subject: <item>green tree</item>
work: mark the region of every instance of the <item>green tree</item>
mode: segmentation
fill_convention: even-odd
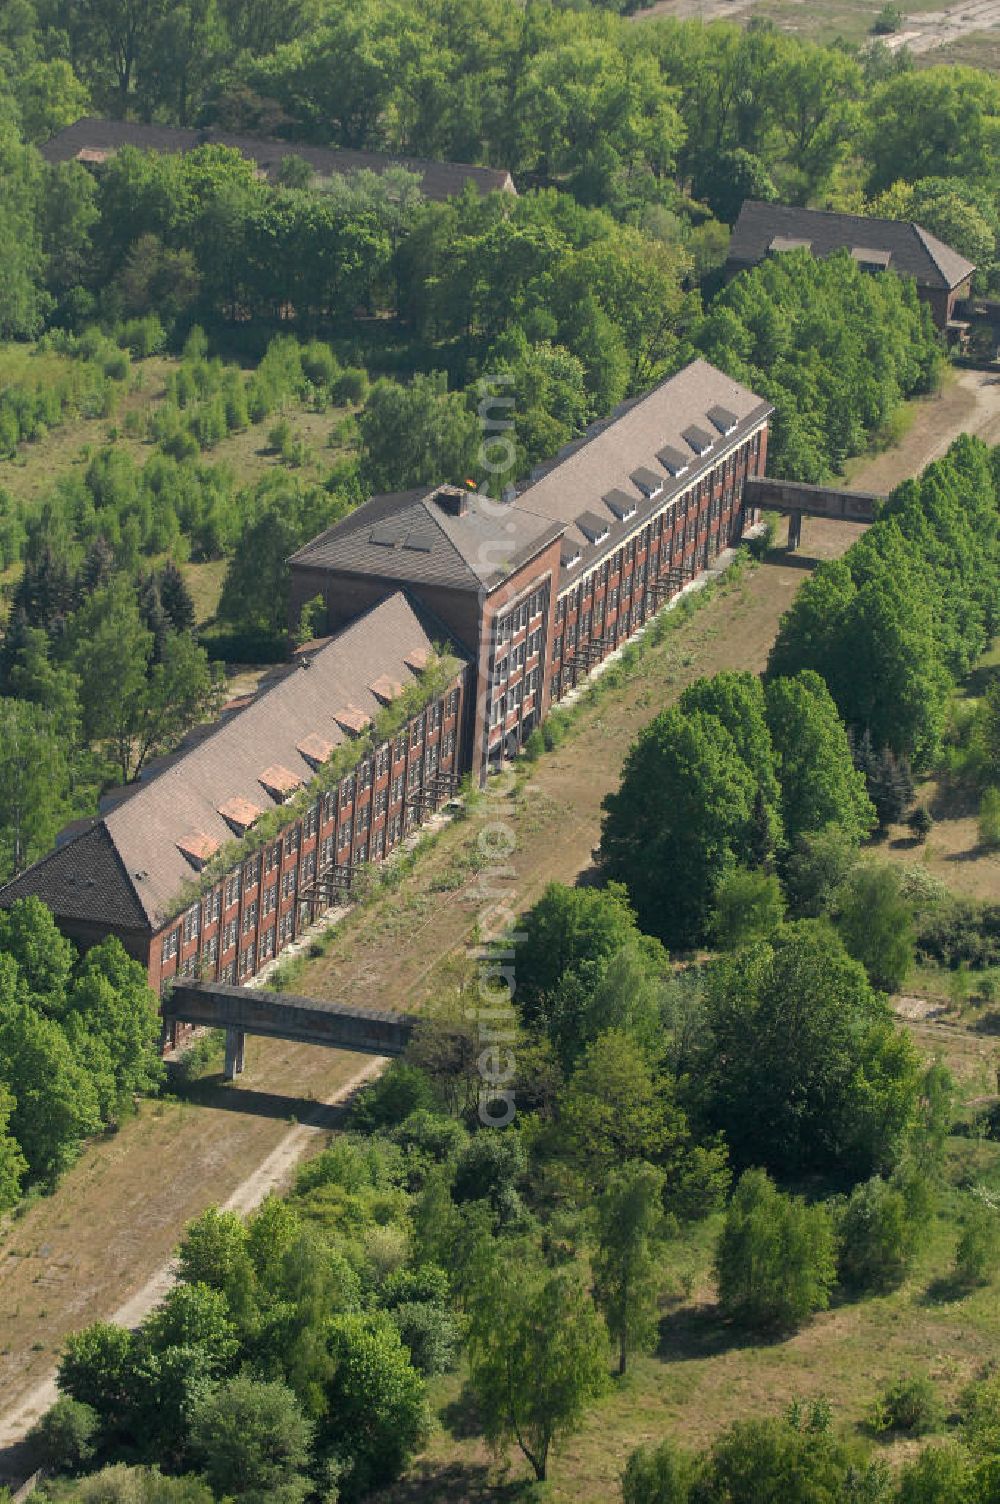
[[[72,811],[72,780],[67,748],[55,717],[41,706],[26,700],[0,698],[0,880],[5,880],[34,862],[52,846],[56,834]]]
[[[629,1350],[642,1350],[655,1341],[657,1330],[658,1264],[656,1252],[664,1231],[662,1205],[664,1173],[645,1161],[632,1161],[611,1172],[606,1187],[596,1204],[596,1247],[593,1259],[594,1299],[605,1318],[612,1341],[618,1344],[618,1374],[625,1375]]]
[[[733,950],[753,941],[770,939],[780,927],[784,917],[784,902],[778,878],[772,874],[736,868],[724,874],[716,888],[714,913],[711,922],[711,933],[717,945],[724,950]]]
[[[875,814],[865,788],[864,777],[854,767],[847,736],[827,687],[817,673],[804,671],[791,678],[777,678],[768,683],[766,695],[767,716],[773,742],[786,833],[790,843],[833,824],[858,843],[873,827]]]
[[[689,715],[674,707],[663,712],[644,730],[627,755],[620,790],[606,797],[600,857],[607,876],[627,886],[641,926],[672,946],[689,946],[701,942],[709,918],[714,889],[724,870],[744,856],[750,841],[757,780],[739,756],[733,738],[716,717],[697,711]]]
[[[490,1261],[469,1302],[468,1352],[471,1383],[475,1392],[487,1441],[500,1453],[514,1440],[541,1482],[545,1480],[551,1447],[580,1427],[586,1405],[602,1391],[607,1381],[608,1348],[605,1330],[577,1276],[568,1269],[545,1273],[506,1258],[499,1262]]]
[[[113,1077],[114,1095],[105,1117],[121,1111],[136,1093],[149,1093],[163,1080],[163,1067],[159,1055],[160,1027],[156,1000],[149,987],[145,968],[127,955],[119,941],[113,937],[90,949],[81,961],[67,997],[66,1026],[76,1022],[78,1029],[69,1037],[97,1039],[106,1049]]]
[[[903,895],[900,880],[896,870],[884,864],[861,863],[848,879],[839,899],[837,919],[838,931],[849,953],[863,964],[873,985],[889,993],[900,989],[913,963],[915,931],[911,907]]]
[[[10,1091],[0,1083],[0,1212],[8,1211],[20,1198],[21,1184],[28,1170],[28,1165],[18,1142],[9,1132],[10,1119],[16,1103]]]
[[[462,394],[448,392],[444,373],[416,375],[406,387],[384,378],[374,384],[358,420],[362,449],[361,479],[368,491],[387,492],[448,481],[461,485],[470,477],[476,478],[481,468],[478,458],[480,431],[475,413],[469,409]]]
[[[738,1162],[763,1164],[782,1175],[825,1170],[861,1177],[895,1164],[917,1113],[921,1085],[916,1056],[907,1036],[897,1030],[888,1004],[873,991],[863,970],[828,927],[810,920],[792,923],[770,943],[761,943],[714,963],[708,977],[707,999],[710,1035],[695,1068],[695,1079],[702,1079],[709,1119],[724,1133]]]
[[[976,1201],[968,1206],[963,1216],[955,1256],[955,1275],[960,1284],[970,1289],[987,1281],[992,1275],[1000,1248],[1000,1217],[995,1209],[984,1201]]]
[[[94,1454],[98,1419],[96,1412],[87,1405],[64,1396],[57,1400],[32,1428],[27,1438],[32,1457],[47,1471],[58,1474],[72,1474],[83,1470]]]
[[[926,1222],[916,1198],[907,1195],[906,1181],[901,1184],[874,1177],[854,1187],[840,1222],[839,1272],[842,1282],[859,1290],[889,1290],[904,1278],[926,1230]]]
[[[150,670],[138,704],[134,734],[130,751],[130,775],[136,778],[149,757],[171,751],[193,725],[214,719],[221,705],[224,681],[221,666],[210,664],[206,651],[186,632],[169,632],[166,638],[160,659]]]
[[[673,1084],[668,1076],[656,1072],[638,1043],[622,1030],[611,1029],[589,1044],[558,1100],[558,1126],[556,1138],[559,1153],[577,1167],[588,1187],[602,1184],[611,1171],[626,1161],[647,1159],[660,1164],[674,1158],[687,1137],[687,1121],[673,1098]]]
[[[320,1432],[320,1442],[345,1464],[341,1484],[345,1498],[357,1498],[396,1480],[427,1438],[429,1421],[424,1386],[392,1321],[384,1317],[341,1315],[332,1322],[330,1341],[333,1373],[326,1390],[328,1410]]]
[[[238,1376],[224,1382],[198,1404],[190,1418],[192,1449],[214,1491],[247,1504],[300,1504],[311,1487],[303,1472],[309,1461],[313,1427],[303,1414],[294,1393],[280,1382],[260,1382],[247,1376]]]
[[[51,1185],[72,1160],[81,1140],[98,1129],[101,1119],[96,1086],[85,1068],[75,1057],[60,1025],[23,1004],[3,1005],[3,960],[0,955],[0,1079],[14,1099],[9,1131],[22,1151],[31,1180]]]
[[[835,1239],[830,1215],[822,1205],[808,1206],[802,1199],[781,1193],[763,1170],[748,1170],[738,1182],[716,1248],[715,1269],[721,1309],[728,1317],[756,1329],[796,1327],[812,1314],[827,1307],[835,1279]]]

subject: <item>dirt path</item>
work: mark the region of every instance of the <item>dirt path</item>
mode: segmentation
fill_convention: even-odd
[[[975,33],[991,31],[1000,26],[1000,0],[959,0],[958,4],[936,11],[914,12],[905,16],[905,29],[886,39],[888,46],[894,51],[905,46],[914,54],[926,53],[960,40]]]
[[[279,1041],[249,1040],[246,1073],[238,1086],[207,1083],[197,1101],[152,1101],[115,1136],[90,1146],[53,1196],[32,1201],[0,1242],[0,1444],[16,1439],[50,1392],[38,1387],[48,1378],[66,1334],[99,1317],[136,1321],[163,1290],[174,1246],[184,1224],[211,1203],[249,1209],[285,1179],[297,1159],[323,1144],[323,1132],[336,1124],[335,1106],[377,1062],[358,1072],[356,1057]],[[728,667],[762,668],[778,621],[815,559],[840,555],[858,533],[854,527],[807,519],[801,554],[770,563],[731,586],[645,658],[642,675],[585,710],[571,739],[540,762],[521,796],[502,805],[503,822],[513,834],[512,873],[497,885],[497,898],[486,904],[475,871],[477,847],[491,809],[448,828],[400,889],[348,917],[326,955],[308,966],[300,990],[367,1005],[414,1006],[448,976],[449,956],[466,943],[475,925],[489,924],[494,904],[528,905],[552,878],[571,881],[588,866],[599,835],[600,806],[638,729],[693,678]],[[1000,438],[1000,389],[975,373],[962,373],[940,396],[919,404],[903,448],[854,467],[851,484],[881,490],[916,471],[964,428]]]
[[[329,1109],[337,1107],[383,1068],[385,1061],[380,1057],[371,1057],[360,1069],[317,1104],[308,1118],[285,1132],[271,1152],[232,1192],[222,1204],[222,1209],[245,1215],[257,1208],[271,1192],[283,1189],[289,1184],[296,1164],[330,1127]],[[34,1422],[59,1397],[53,1371],[30,1389],[21,1402],[0,1418],[0,1451],[19,1442]],[[162,1263],[147,1280],[114,1310],[109,1319],[122,1326],[135,1327],[160,1302],[175,1280],[175,1266],[172,1257]]]

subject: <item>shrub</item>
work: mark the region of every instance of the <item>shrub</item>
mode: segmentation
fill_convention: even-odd
[[[409,1351],[413,1367],[426,1378],[447,1372],[455,1366],[459,1342],[459,1334],[456,1320],[446,1306],[433,1302],[410,1302],[397,1305],[390,1312],[392,1322],[396,1326],[403,1344]]]
[[[926,1374],[915,1374],[901,1377],[889,1385],[875,1403],[871,1418],[872,1427],[878,1432],[897,1431],[916,1436],[932,1431],[942,1420],[942,1407],[933,1384]]]
[[[368,376],[364,369],[349,367],[343,369],[332,384],[331,393],[333,400],[339,404],[359,404],[364,401],[368,390]]]
[[[432,1085],[422,1070],[404,1061],[395,1061],[378,1078],[359,1091],[350,1108],[351,1124],[365,1132],[400,1124],[418,1109],[434,1110],[436,1103]]]
[[[973,1474],[967,1454],[955,1444],[948,1443],[924,1448],[916,1459],[905,1464],[901,1471],[897,1496],[898,1504],[966,1504],[980,1495],[970,1491],[974,1485]]]
[[[1000,1220],[996,1211],[985,1203],[977,1201],[970,1206],[963,1218],[955,1256],[955,1277],[958,1282],[968,1288],[988,1282],[1000,1251]]]
[[[899,31],[903,25],[904,15],[902,10],[898,5],[891,3],[886,3],[878,13],[872,25],[872,31],[874,35],[881,36],[893,34]]]
[[[304,348],[301,355],[302,369],[307,380],[316,387],[330,389],[342,371],[333,350],[326,344],[315,340]]]
[[[30,1449],[39,1466],[56,1473],[75,1473],[83,1468],[94,1455],[94,1440],[99,1424],[98,1414],[90,1405],[62,1396],[35,1424],[28,1436]]]
[[[545,740],[541,728],[536,726],[531,732],[524,743],[524,754],[528,760],[532,762],[537,761],[546,749]]]
[[[932,815],[925,805],[917,805],[909,817],[908,824],[910,831],[918,841],[925,841],[931,830],[934,823]]]
[[[830,1214],[822,1205],[808,1206],[802,1199],[781,1193],[763,1170],[749,1170],[741,1177],[728,1209],[716,1251],[715,1267],[720,1303],[725,1314],[743,1324],[760,1330],[796,1327],[811,1314],[827,1307],[835,1276],[835,1242]]]
[[[889,1289],[905,1277],[919,1242],[922,1225],[917,1208],[899,1186],[878,1177],[874,1177],[853,1189],[840,1223],[839,1277],[843,1283],[857,1290]]]
[[[127,380],[130,368],[130,364],[128,352],[124,350],[113,350],[106,355],[102,363],[103,374],[110,380],[123,381]]]
[[[160,320],[154,313],[145,317],[128,320],[120,326],[117,336],[119,345],[129,350],[135,358],[142,359],[158,353],[165,347],[166,335]]]
[[[978,819],[979,841],[982,846],[991,850],[1000,847],[1000,787],[992,786],[986,789],[981,796]]]
[[[294,439],[291,425],[287,419],[282,418],[268,430],[268,444],[274,452],[284,455]]]
[[[622,1492],[623,1504],[688,1504],[696,1474],[695,1460],[689,1454],[679,1450],[671,1440],[665,1440],[656,1447],[640,1447],[631,1454],[622,1479]]]

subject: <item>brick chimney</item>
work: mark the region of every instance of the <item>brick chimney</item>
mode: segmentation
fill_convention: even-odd
[[[469,506],[469,494],[464,488],[451,486],[443,486],[437,492],[435,498],[442,510],[452,517],[462,517],[468,514]]]

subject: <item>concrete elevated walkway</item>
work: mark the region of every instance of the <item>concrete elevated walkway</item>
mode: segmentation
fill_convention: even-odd
[[[789,518],[788,549],[793,552],[801,542],[802,519],[805,515],[864,524],[873,522],[885,497],[876,493],[856,492],[842,488],[814,485],[764,477],[748,477],[745,483],[745,498],[748,507],[765,508],[786,512]]]
[[[339,1004],[304,997],[225,984],[188,982],[175,985],[162,1000],[163,1020],[227,1030],[225,1074],[229,1080],[243,1072],[246,1034],[280,1038],[379,1056],[393,1057],[403,1055],[416,1023],[416,1017],[387,1011],[352,1009]]]

